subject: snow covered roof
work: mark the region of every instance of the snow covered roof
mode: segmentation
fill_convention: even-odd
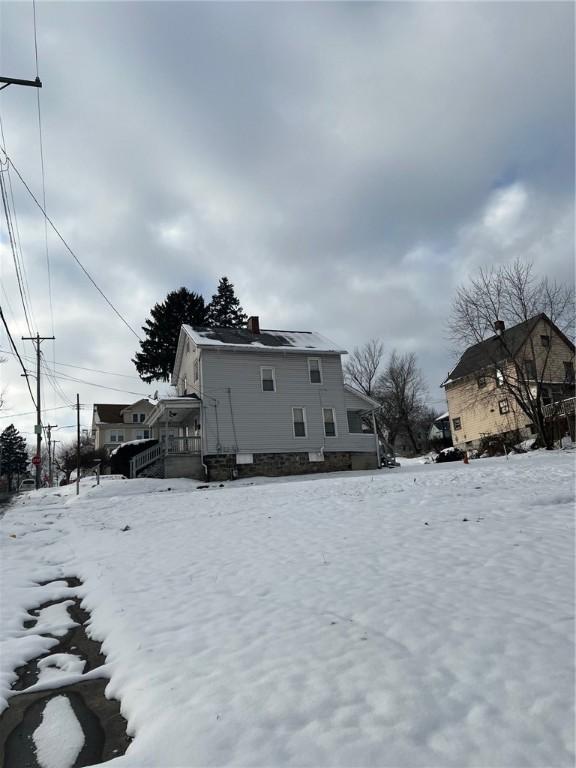
[[[434,420],[436,422],[441,421],[445,419],[449,418],[449,412],[445,412],[439,416]]]
[[[317,332],[306,331],[264,330],[256,334],[245,328],[216,328],[192,327],[184,324],[183,329],[197,346],[203,348],[210,348],[223,347],[247,350],[272,351],[280,350],[294,352],[317,352],[337,354],[346,354],[345,350]]]

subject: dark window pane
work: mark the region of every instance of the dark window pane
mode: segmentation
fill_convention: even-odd
[[[321,383],[321,377],[320,370],[311,368],[310,371],[310,382],[313,383]]]

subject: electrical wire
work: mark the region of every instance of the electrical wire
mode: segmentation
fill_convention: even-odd
[[[24,365],[13,339],[4,315],[1,306],[0,308],[0,318],[2,321],[6,331],[9,340],[19,361],[22,368],[29,392],[33,403],[36,408],[36,401],[32,392],[29,381],[28,376],[28,372]]]
[[[10,414],[0,415],[0,419],[8,419],[13,418],[30,415],[36,415],[36,410],[28,412],[22,412],[14,414]],[[65,408],[69,408],[69,406],[58,406],[53,408],[45,409],[48,411],[61,410]],[[74,408],[75,410],[75,405]]]
[[[9,241],[14,263],[19,291],[27,326],[30,336],[33,336],[30,320],[30,314],[28,310],[25,294],[24,282],[20,265],[18,259],[11,218],[4,178],[4,171],[0,170],[0,191],[7,227]]]
[[[81,370],[106,374],[138,381],[142,381],[138,377],[125,374],[98,369],[60,362],[54,363],[58,367],[68,367]],[[0,353],[15,354],[12,351],[0,349]],[[22,355],[24,359],[32,360],[34,359],[24,354]]]
[[[109,306],[122,322],[139,341],[142,341],[137,333],[110,300],[99,286],[70,246],[64,238],[28,185],[12,160],[7,154],[5,148],[0,147],[6,156],[9,164],[14,170],[23,185],[34,202],[43,214],[47,222],[61,241],[69,253],[92,284],[104,299]]]
[[[34,41],[35,53],[36,77],[40,76],[39,75],[38,62],[38,55],[37,34],[36,11],[36,4],[35,0],[32,0],[33,12]]]

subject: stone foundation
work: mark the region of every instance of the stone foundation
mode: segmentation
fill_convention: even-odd
[[[250,464],[236,464],[236,454],[228,454],[204,455],[204,463],[208,466],[209,481],[218,481],[257,476],[279,476],[377,468],[376,454],[368,453],[342,452],[325,452],[323,461],[310,461],[308,452],[293,453],[253,453],[254,462]]]

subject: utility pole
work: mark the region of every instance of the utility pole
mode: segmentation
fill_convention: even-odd
[[[62,442],[62,441],[57,440],[53,440],[52,443],[52,466],[54,469],[55,463],[55,456],[56,444]]]
[[[53,487],[53,467],[52,463],[51,440],[51,432],[52,428],[55,428],[59,425],[54,425],[48,424],[46,428],[48,443],[48,471],[49,487]]]
[[[37,415],[37,422],[35,426],[35,431],[37,440],[36,459],[35,465],[36,473],[36,489],[41,488],[41,443],[42,439],[41,406],[41,393],[40,380],[41,358],[41,351],[40,346],[42,341],[47,340],[54,340],[55,336],[47,337],[40,337],[38,333],[35,337],[22,337],[22,340],[29,340],[35,343],[37,362],[37,399],[36,403]]]
[[[77,467],[76,490],[76,495],[80,494],[79,493],[80,471],[80,407],[79,394],[77,394],[76,397],[77,423]]]

